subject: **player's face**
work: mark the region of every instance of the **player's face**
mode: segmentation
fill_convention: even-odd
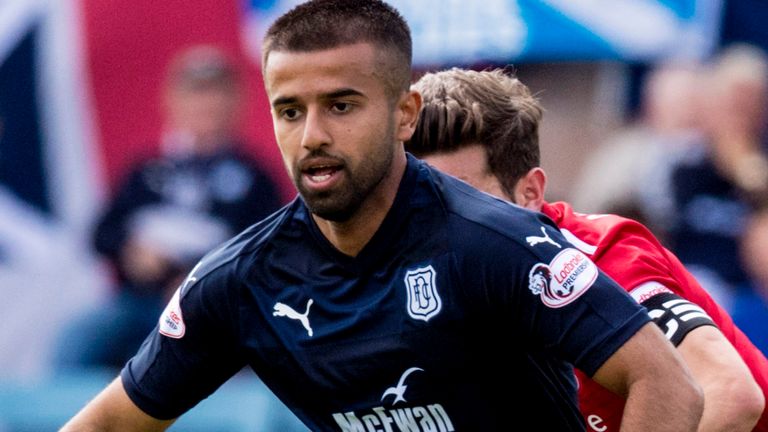
[[[460,179],[480,190],[503,199],[514,201],[504,191],[497,177],[490,172],[488,165],[486,152],[484,148],[478,144],[464,147],[449,153],[436,153],[422,158],[428,163],[444,173],[451,175]]]
[[[312,212],[323,219],[342,222],[350,218],[391,172],[396,150],[401,143],[397,105],[388,100],[383,79],[377,68],[376,50],[369,43],[359,43],[326,50],[306,52],[275,51],[270,53],[265,70],[265,85],[272,108],[273,123],[277,141],[287,168],[297,188]]]

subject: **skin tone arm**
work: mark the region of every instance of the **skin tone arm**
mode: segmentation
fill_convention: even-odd
[[[696,431],[702,414],[704,404],[702,392],[685,366],[681,357],[667,340],[655,324],[649,323],[642,328],[606,361],[595,374],[593,379],[605,387],[627,398],[621,428],[623,432],[645,431],[668,432]]]
[[[73,418],[59,432],[122,432],[137,431],[148,432],[165,431],[175,420],[158,420],[144,413],[131,401],[124,389],[121,380],[117,378],[89,403]]]
[[[710,432],[721,431],[726,432],[751,431],[762,413],[765,402],[763,394],[746,365],[733,347],[717,328],[710,326],[702,326],[690,332],[678,347],[678,351],[683,357],[697,383],[703,388],[705,401],[704,410],[698,432]]]

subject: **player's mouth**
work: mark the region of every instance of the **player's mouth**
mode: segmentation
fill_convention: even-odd
[[[302,164],[301,171],[304,185],[308,188],[317,191],[325,190],[333,186],[341,177],[344,166],[342,162],[331,159],[325,159],[310,161]]]

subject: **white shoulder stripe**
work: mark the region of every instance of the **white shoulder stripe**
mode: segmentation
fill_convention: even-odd
[[[580,239],[567,229],[561,228],[560,230],[563,235],[569,242],[575,246],[580,250],[585,253],[589,255],[594,255],[598,246],[589,244]]]

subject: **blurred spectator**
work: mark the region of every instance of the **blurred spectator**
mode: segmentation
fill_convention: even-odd
[[[710,150],[715,167],[719,173],[737,187],[742,197],[755,204],[765,200],[768,189],[768,164],[764,152],[763,143],[766,137],[766,111],[768,100],[768,58],[760,48],[744,45],[735,45],[724,51],[715,66],[708,83],[709,95],[706,99],[703,115],[704,122],[709,136]]]
[[[764,54],[756,48],[747,46],[734,46],[723,51],[705,77],[703,93],[702,125],[706,134],[704,144],[677,161],[672,171],[672,194],[675,204],[675,212],[671,213],[672,228],[669,239],[671,248],[701,282],[726,306],[735,286],[743,284],[747,279],[739,259],[739,243],[747,218],[753,207],[765,198],[768,187],[768,166],[761,144],[764,137],[765,110],[768,94],[768,62]]]
[[[277,209],[279,200],[274,186],[257,164],[240,153],[234,131],[237,118],[239,85],[237,70],[228,57],[214,47],[198,46],[184,51],[171,63],[164,90],[166,129],[161,142],[161,156],[139,164],[129,175],[97,224],[94,239],[95,249],[113,263],[120,286],[112,302],[74,325],[63,338],[59,358],[59,366],[98,366],[121,367],[155,325],[160,312],[170,294],[195,262],[211,248]]]
[[[768,253],[768,210],[762,210],[752,216],[745,231],[741,249],[744,265],[750,277],[751,281],[739,287],[736,293],[731,310],[731,314],[735,323],[764,354],[768,354]]]
[[[666,219],[671,210],[673,203],[669,195],[669,176],[673,161],[702,139],[699,123],[699,104],[698,95],[701,90],[700,67],[694,64],[670,64],[657,67],[651,72],[644,83],[642,94],[642,115],[638,120],[601,145],[586,162],[574,191],[573,202],[576,209],[592,213],[612,213],[639,220],[647,225],[663,240],[665,232]]]

